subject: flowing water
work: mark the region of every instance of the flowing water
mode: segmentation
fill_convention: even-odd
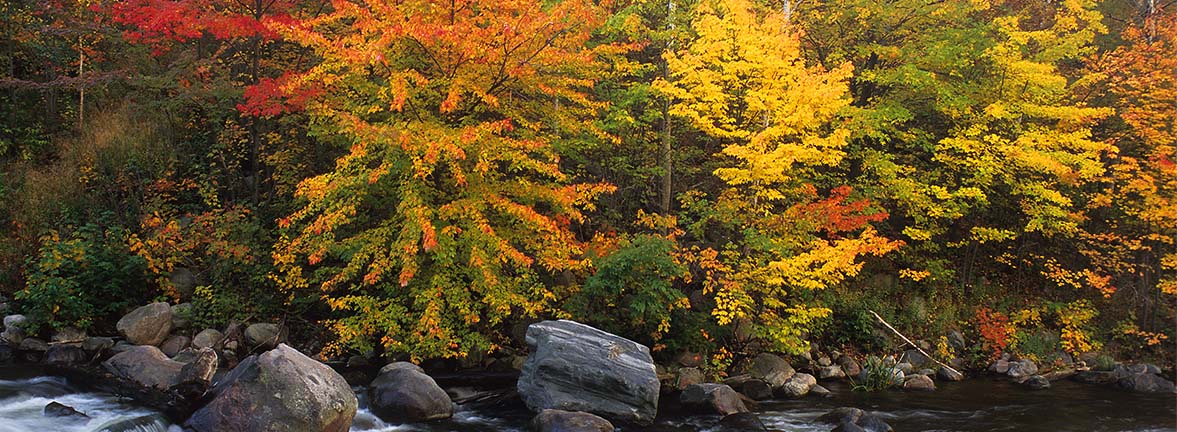
[[[756,410],[769,428],[784,431],[829,431],[832,427],[812,423],[815,418],[835,407],[854,406],[876,413],[899,431],[1130,431],[1134,432],[1177,431],[1177,395],[1132,393],[1066,381],[1055,382],[1053,389],[1033,391],[1003,382],[976,379],[959,383],[939,383],[938,391],[927,393],[885,392],[871,393],[854,392],[839,384],[828,385],[836,396],[761,403]],[[110,395],[80,391],[61,378],[35,375],[38,370],[0,369],[0,432],[94,432],[115,421],[139,418],[139,423],[124,432],[180,432],[180,427],[168,424],[151,411]],[[501,432],[526,431],[531,415],[516,397],[494,404],[460,405],[451,420],[417,425],[389,425],[367,410],[362,388],[356,388],[361,407],[350,430],[358,432],[412,431]],[[668,432],[706,432],[712,429],[719,417],[687,412],[667,397],[662,403],[659,418],[653,427],[633,430]],[[53,401],[75,408],[90,418],[47,418],[42,413],[44,406]]]

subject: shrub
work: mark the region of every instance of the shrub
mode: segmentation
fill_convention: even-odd
[[[83,329],[108,326],[110,320],[130,306],[146,302],[151,296],[148,291],[145,260],[131,253],[127,244],[128,232],[121,228],[102,228],[100,224],[86,224],[63,236],[59,231],[51,231],[41,237],[39,252],[29,259],[26,266],[27,284],[16,296],[35,327],[46,325],[55,328],[75,326]]]
[[[574,318],[586,321],[605,330],[645,342],[657,342],[669,331],[674,311],[690,307],[688,299],[674,285],[675,281],[686,276],[687,268],[676,260],[673,254],[675,247],[674,241],[662,237],[647,235],[640,235],[630,239],[623,239],[616,251],[598,260],[596,272],[587,279],[582,289],[569,300],[567,308]]]

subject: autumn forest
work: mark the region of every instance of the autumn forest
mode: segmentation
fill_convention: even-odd
[[[43,333],[69,326],[109,334],[122,314],[147,302],[192,303],[197,329],[247,321],[283,322],[297,346],[331,359],[360,354],[410,360],[475,358],[520,350],[519,326],[542,319],[571,318],[649,345],[656,359],[699,352],[712,372],[751,352],[801,353],[816,345],[862,353],[893,352],[901,347],[874,326],[873,312],[944,357],[985,364],[1004,351],[1041,361],[1090,353],[1172,364],[1177,345],[1177,16],[1160,0],[0,0],[0,295]],[[948,344],[949,333],[961,333],[968,344]]]

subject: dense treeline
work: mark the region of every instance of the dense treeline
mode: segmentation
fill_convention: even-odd
[[[0,288],[42,329],[71,326],[108,331],[121,312],[152,299],[194,303],[198,324],[213,326],[233,320],[281,320],[325,354],[374,353],[413,358],[459,357],[513,348],[512,326],[548,316],[578,319],[651,345],[658,356],[700,351],[719,369],[740,353],[763,350],[798,353],[814,342],[871,351],[894,348],[871,329],[871,309],[917,337],[940,342],[940,352],[981,360],[1002,349],[1037,358],[1094,351],[1171,360],[1177,293],[1177,129],[1177,19],[1155,0],[888,0],[450,1],[1,0],[0,114]],[[974,344],[952,353],[943,334],[963,331]]]

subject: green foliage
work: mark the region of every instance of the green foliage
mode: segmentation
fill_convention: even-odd
[[[1013,335],[1013,340],[1009,349],[1021,357],[1030,359],[1037,362],[1049,362],[1054,360],[1060,349],[1059,338],[1057,334],[1051,331],[1044,329],[1020,329]]]
[[[623,334],[647,344],[658,342],[675,324],[672,320],[675,311],[690,307],[689,301],[674,284],[687,276],[687,268],[677,261],[673,253],[676,247],[674,241],[658,236],[641,235],[628,239],[621,239],[617,250],[595,261],[596,272],[586,280],[582,289],[570,298],[567,305],[568,312],[598,327],[617,334]]]
[[[893,364],[877,356],[869,356],[862,364],[863,376],[857,381],[851,376],[852,389],[856,391],[879,391],[888,389],[894,385],[895,378],[893,370]]]
[[[146,265],[143,259],[133,254],[127,245],[128,232],[120,228],[103,228],[98,224],[86,224],[63,235],[55,230],[41,237],[41,246],[37,255],[29,260],[27,266],[28,281],[25,289],[17,292],[15,298],[19,301],[35,327],[46,325],[55,328],[73,326],[85,329],[96,327],[107,331],[111,326],[108,319],[150,298],[147,288]]]
[[[1109,355],[1101,353],[1095,357],[1091,366],[1094,370],[1101,371],[1110,371],[1114,369],[1117,363],[1114,358]]]

